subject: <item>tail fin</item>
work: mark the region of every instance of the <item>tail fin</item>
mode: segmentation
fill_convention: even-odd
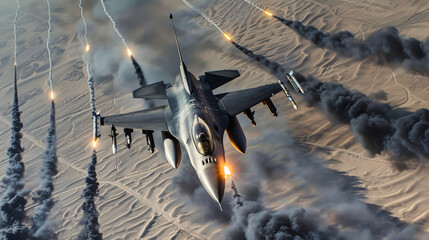
[[[183,83],[187,92],[190,94],[192,89],[191,86],[190,81],[188,77],[187,70],[186,66],[183,60],[181,51],[177,36],[177,35],[173,19],[173,16],[170,12],[170,17],[172,24],[174,34],[179,57],[180,63],[180,70],[182,78]]]

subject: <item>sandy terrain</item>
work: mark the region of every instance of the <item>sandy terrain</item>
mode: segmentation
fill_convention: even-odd
[[[332,122],[316,108],[306,107],[302,97],[295,97],[300,109],[295,112],[287,100],[280,94],[273,98],[280,111],[279,118],[273,118],[264,105],[255,107],[258,126],[254,129],[245,116],[238,116],[248,139],[248,153],[241,155],[234,150],[225,135],[226,157],[230,160],[236,174],[238,190],[247,188],[246,165],[258,154],[262,154],[276,162],[282,162],[290,149],[269,141],[271,132],[281,132],[286,142],[290,134],[299,147],[297,152],[323,160],[321,171],[334,170],[328,175],[334,179],[355,178],[353,195],[361,202],[373,206],[374,214],[384,214],[405,225],[415,226],[418,230],[417,239],[425,239],[424,234],[429,234],[429,170],[425,160],[404,170],[396,169],[387,155],[371,156],[356,140],[348,125]],[[124,146],[122,133],[118,139],[118,155],[111,155],[110,150],[109,128],[102,128],[102,139],[97,147],[99,163],[97,167],[100,189],[97,204],[100,215],[101,231],[105,239],[218,239],[229,223],[211,212],[219,211],[215,203],[208,201],[192,206],[191,197],[181,191],[171,182],[177,174],[187,174],[186,170],[172,170],[159,148],[152,156],[147,150],[144,135],[135,131],[133,148],[129,150]],[[387,99],[382,101],[396,107],[414,111],[420,108],[429,108],[429,82],[427,77],[410,74],[399,68],[378,65],[372,60],[357,61],[341,57],[330,51],[317,48],[277,21],[271,20],[242,0],[214,0],[203,11],[237,42],[289,68],[325,81],[337,82],[368,95],[382,90],[387,93]],[[78,223],[82,217],[82,193],[87,166],[90,160],[92,130],[86,70],[86,64],[82,58],[82,38],[76,31],[82,29],[78,1],[60,0],[52,4],[53,24],[53,78],[57,104],[57,121],[59,172],[55,179],[55,205],[51,213],[53,225],[60,239],[75,239],[82,226]],[[49,108],[48,64],[46,48],[47,13],[45,1],[23,1],[18,23],[18,60],[20,104],[24,126],[25,187],[31,190],[37,187],[39,170],[47,132]],[[288,1],[266,0],[255,1],[280,16],[298,20],[329,32],[348,30],[361,39],[384,26],[396,26],[403,35],[423,40],[429,36],[429,2],[416,0],[362,1],[340,0],[298,0]],[[111,29],[110,23],[100,12],[100,5],[93,1],[85,12],[90,20],[90,39],[96,52],[107,51],[115,64],[106,63],[96,67],[96,107],[105,115],[136,110],[145,105],[140,101],[132,99],[129,91],[139,86],[123,47]],[[225,41],[219,33],[200,16],[190,15],[198,28],[188,30],[199,39],[191,41],[199,51],[188,55],[189,70],[197,76],[205,71],[229,68],[238,69],[242,76],[218,91],[241,89],[274,82],[275,78]],[[119,26],[151,82],[163,80],[178,68],[169,67],[168,73],[163,73],[163,64],[177,62],[168,22],[158,23],[158,19],[166,19],[168,11],[184,13],[185,5],[165,3],[161,18]],[[10,139],[10,108],[12,101],[13,59],[13,33],[12,23],[15,12],[15,1],[9,0],[0,10],[0,97],[3,103],[0,109],[1,135],[0,148],[5,153]],[[316,189],[320,186],[287,172],[261,180],[260,191],[266,207],[275,211],[290,205],[318,207],[317,201],[326,197]],[[159,43],[140,32],[155,31],[163,27],[162,33],[153,36],[164,37]],[[7,155],[0,154],[0,176],[4,175],[7,164]],[[129,18],[136,20],[139,16],[125,14],[120,16],[122,24]],[[34,205],[29,199],[27,215],[31,216]],[[181,168],[190,168],[186,156]],[[226,202],[232,198],[228,183]],[[118,48],[102,50],[114,42]],[[145,4],[133,11],[144,9]],[[163,55],[166,48],[169,52],[167,56]],[[157,147],[162,147],[158,139]]]

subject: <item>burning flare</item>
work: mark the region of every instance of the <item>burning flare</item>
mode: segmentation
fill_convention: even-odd
[[[231,37],[230,37],[226,34],[224,33],[225,38],[226,38],[230,41],[231,41]]]
[[[54,100],[54,92],[52,90],[50,95],[52,100]]]
[[[273,16],[273,14],[267,11],[264,11],[265,14],[269,16]]]
[[[96,140],[93,140],[92,145],[94,149],[96,146]]]
[[[225,179],[231,177],[232,175],[232,174],[228,167],[225,165],[224,168]]]
[[[131,58],[132,54],[132,53],[130,49],[128,48],[127,47],[128,54]]]
[[[87,52],[89,52],[90,48],[90,46],[91,45],[87,44],[85,50]]]

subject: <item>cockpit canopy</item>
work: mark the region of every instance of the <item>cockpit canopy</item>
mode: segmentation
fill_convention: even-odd
[[[203,156],[209,155],[213,152],[214,148],[213,138],[210,130],[207,124],[204,120],[197,116],[195,116],[192,126],[192,137],[197,150],[200,154],[205,155]]]

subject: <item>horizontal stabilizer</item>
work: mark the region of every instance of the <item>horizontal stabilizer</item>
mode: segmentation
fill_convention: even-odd
[[[236,70],[221,70],[217,71],[205,72],[205,79],[209,84],[212,90],[213,90],[231,81],[240,76],[240,73]]]
[[[133,98],[137,98],[154,99],[165,99],[167,98],[165,89],[167,85],[163,83],[165,82],[158,82],[156,83],[144,86],[134,91],[133,92]]]

